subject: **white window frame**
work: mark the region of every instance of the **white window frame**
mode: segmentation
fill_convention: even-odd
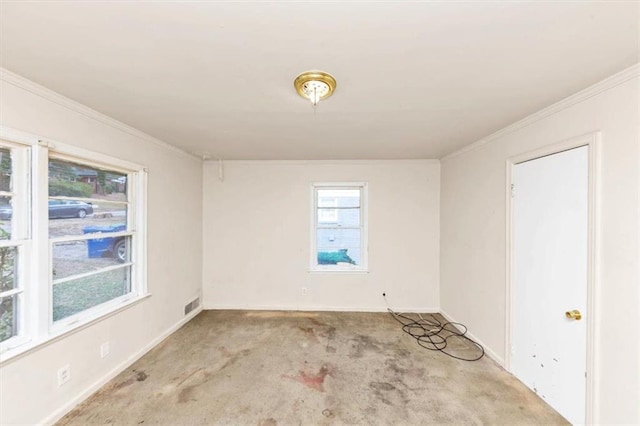
[[[315,272],[368,273],[368,186],[366,182],[322,182],[311,184],[311,210],[310,255],[309,272]],[[360,243],[361,257],[359,265],[339,264],[341,265],[319,265],[317,259],[318,207],[322,208],[318,203],[318,191],[321,190],[356,190],[360,191]]]
[[[0,247],[16,247],[18,251],[16,259],[18,263],[17,274],[17,286],[12,290],[2,293],[2,297],[9,297],[13,295],[18,295],[17,331],[15,335],[0,343],[0,350],[5,348],[12,349],[24,344],[29,340],[28,331],[30,327],[30,321],[27,308],[30,304],[31,287],[26,284],[30,281],[30,269],[26,267],[26,262],[31,256],[32,245],[29,214],[30,209],[31,189],[29,184],[31,151],[29,147],[0,139],[1,148],[10,149],[12,164],[12,187],[10,192],[0,191],[0,196],[10,196],[12,200],[12,227],[11,240],[0,240]]]
[[[26,213],[11,225],[28,237],[19,241],[22,249],[19,266],[19,282],[23,284],[24,302],[19,311],[18,335],[0,343],[0,365],[6,361],[60,337],[71,333],[133,305],[150,296],[147,286],[146,232],[147,190],[147,170],[140,165],[59,142],[43,141],[36,136],[0,126],[0,145],[13,147],[26,153],[14,166],[14,174],[17,167],[23,167],[18,171],[25,179],[14,179],[14,185],[25,185],[27,189],[25,200],[19,200],[18,206]],[[88,240],[101,234],[89,234],[56,238],[49,238],[48,200],[48,174],[49,158],[73,162],[123,173],[127,175],[128,182],[127,195],[127,230],[120,232],[109,233],[109,237],[131,236],[131,260],[123,265],[131,265],[131,291],[127,294],[54,322],[52,313],[53,307],[52,244],[65,240]],[[79,199],[76,197],[51,197],[57,199]],[[18,217],[15,206],[13,217]],[[7,245],[0,241],[0,246]]]

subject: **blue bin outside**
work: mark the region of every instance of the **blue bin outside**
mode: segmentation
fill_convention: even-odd
[[[100,239],[94,239],[88,240],[88,254],[89,258],[102,258],[105,252],[109,252],[113,243],[114,238],[102,238]],[[107,227],[88,226],[82,229],[84,234],[95,233],[99,233],[118,232],[126,230],[126,224],[118,224],[120,225],[106,226]]]

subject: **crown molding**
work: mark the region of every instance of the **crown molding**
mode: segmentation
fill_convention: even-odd
[[[189,158],[194,159],[203,160],[196,155],[154,137],[135,128],[97,111],[32,81],[27,79],[4,68],[0,67],[0,80],[36,95],[65,108],[89,118],[138,138],[156,145],[165,148]]]
[[[406,165],[415,164],[439,164],[441,160],[435,159],[378,159],[364,160],[346,159],[344,160],[224,160],[224,165],[251,166],[293,166],[316,165],[383,165],[402,164]],[[211,158],[204,161],[204,165],[217,165],[220,160]]]
[[[640,62],[572,95],[530,115],[479,140],[442,157],[440,161],[445,162],[468,152],[472,151],[500,138],[573,106],[601,93],[640,76]]]

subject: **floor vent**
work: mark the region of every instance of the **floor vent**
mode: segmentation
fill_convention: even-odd
[[[188,314],[195,309],[199,307],[200,303],[200,299],[199,297],[197,298],[185,305],[184,314],[186,315]]]

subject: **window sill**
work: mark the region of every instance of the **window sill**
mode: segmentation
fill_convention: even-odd
[[[108,311],[96,317],[75,323],[63,331],[51,334],[43,339],[27,341],[20,345],[6,350],[0,354],[0,367],[47,346],[106,319],[140,303],[150,297],[152,293],[147,293],[127,301],[127,302]]]

